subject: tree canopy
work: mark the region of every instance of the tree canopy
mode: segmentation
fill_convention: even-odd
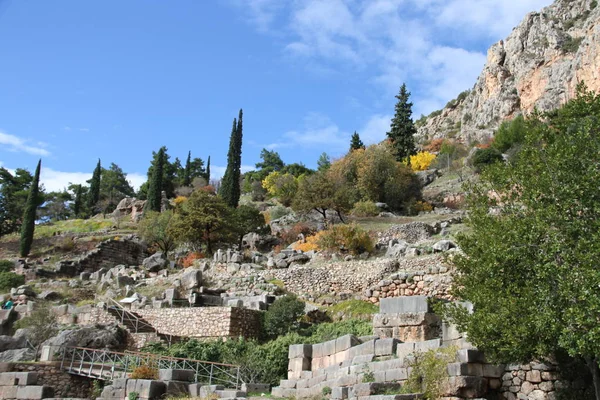
[[[558,111],[543,115],[536,114],[527,120],[521,149],[510,162],[493,164],[484,169],[480,182],[469,187],[468,194],[470,233],[459,237],[458,242],[464,254],[453,258],[459,274],[455,275],[454,294],[459,298],[473,303],[472,314],[457,306],[449,308],[449,316],[457,322],[460,329],[467,332],[469,341],[484,351],[490,360],[500,362],[526,361],[563,352],[585,359],[594,378],[596,397],[600,399],[600,373],[598,366],[600,351],[600,326],[597,321],[600,310],[600,270],[597,265],[600,254],[600,166],[598,162],[600,151],[600,96],[590,93],[580,84],[576,97]]]
[[[392,144],[397,161],[407,161],[409,156],[414,155],[416,151],[414,140],[414,136],[416,129],[412,119],[412,102],[409,102],[410,94],[407,89],[406,84],[403,84],[398,95],[396,95],[397,102],[395,106],[395,114],[391,121],[391,125],[390,130],[387,135]]]

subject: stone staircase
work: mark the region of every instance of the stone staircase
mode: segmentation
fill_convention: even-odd
[[[422,393],[400,394],[403,385],[409,377],[416,354],[440,350],[445,347],[456,346],[456,362],[450,363],[447,368],[448,375],[445,394],[449,400],[481,398],[491,388],[499,388],[502,384],[502,377],[505,371],[504,366],[497,366],[486,363],[483,354],[471,346],[453,327],[445,325],[431,311],[426,298],[421,296],[382,299],[379,314],[374,315],[374,336],[358,337],[347,335],[327,342],[310,345],[292,345],[289,349],[288,379],[281,381],[279,386],[272,389],[272,396],[286,398],[306,398],[331,393],[332,400],[409,400],[422,398]]]

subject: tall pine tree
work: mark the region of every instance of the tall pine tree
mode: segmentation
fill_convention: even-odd
[[[82,194],[83,190],[82,185],[78,184],[80,185],[76,185],[75,193],[75,197],[73,207],[73,213],[75,218],[77,218],[80,216],[82,209]]]
[[[157,155],[156,163],[152,171],[151,179],[149,183],[147,201],[145,205],[145,210],[160,212],[161,210],[161,205],[162,195],[161,195],[163,183],[162,181],[163,177],[163,171],[166,161],[165,148],[161,147]]]
[[[30,253],[35,228],[36,212],[39,202],[38,196],[39,194],[39,183],[41,164],[41,158],[37,165],[33,179],[26,202],[21,229],[20,246],[20,253],[21,257],[25,257]]]
[[[366,147],[360,138],[359,134],[355,131],[351,138],[350,149],[350,151],[361,149],[363,149]]]
[[[184,171],[183,186],[190,186],[191,184],[191,151],[189,151],[188,154]]]
[[[409,161],[409,156],[415,154],[416,150],[414,142],[414,134],[417,132],[412,119],[412,103],[408,101],[411,93],[407,91],[406,84],[402,84],[399,94],[395,96],[398,101],[395,106],[395,114],[391,121],[391,128],[387,135],[391,142],[394,150],[397,161]]]
[[[239,112],[239,117],[237,120],[234,118],[228,155],[228,162],[226,171],[224,175],[221,187],[220,194],[229,206],[237,209],[241,192],[240,184],[241,170],[242,136],[243,138],[243,112],[241,108]]]
[[[96,167],[93,173],[91,180],[87,181],[90,183],[90,189],[89,189],[87,205],[89,210],[92,214],[95,212],[95,208],[99,200],[100,196],[100,191],[102,170],[101,163],[100,159],[99,159]]]

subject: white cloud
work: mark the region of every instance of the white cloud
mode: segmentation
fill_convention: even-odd
[[[368,145],[381,142],[386,137],[386,133],[389,132],[392,115],[385,115],[377,114],[370,117],[361,130],[358,131],[360,137],[364,144]]]
[[[217,180],[222,178],[226,170],[226,167],[222,166],[216,166],[211,165],[211,181],[213,180]],[[242,165],[241,168],[241,172],[244,173],[255,169],[255,167],[250,165]]]
[[[304,125],[302,129],[289,131],[282,135],[284,139],[266,146],[269,149],[283,148],[300,146],[305,148],[316,147],[321,148],[326,147],[329,151],[333,152],[345,149],[349,145],[350,139],[350,133],[341,131],[339,127],[326,116],[318,113],[309,113],[304,119]]]
[[[147,180],[147,176],[142,174],[136,173],[128,173],[127,175],[127,179],[136,192],[142,184]]]
[[[40,176],[40,182],[43,184],[46,191],[60,191],[67,188],[70,183],[77,184],[87,184],[86,181],[90,179],[92,175],[91,173],[58,171],[42,165]]]
[[[281,0],[232,0],[232,4],[236,6],[246,14],[252,24],[261,32],[267,32],[279,12],[285,5]]]
[[[261,22],[261,29],[279,33],[288,39],[282,50],[287,54],[302,60],[307,71],[320,74],[324,71],[356,70],[365,71],[371,75],[370,81],[382,90],[385,97],[396,93],[403,82],[409,82],[409,90],[413,91],[415,108],[418,112],[427,113],[442,106],[461,92],[473,85],[485,61],[485,54],[472,44],[451,44],[464,42],[451,38],[468,38],[467,42],[486,43],[504,38],[522,19],[526,13],[550,4],[553,0],[521,0],[517,2],[502,0],[372,0],[365,2],[354,0],[297,0],[293,2],[279,2],[275,0],[236,0],[242,2],[253,17]],[[291,137],[310,137],[307,132],[289,132]],[[336,136],[336,132],[328,131],[330,135]],[[276,7],[274,3],[286,3]]]
[[[0,132],[0,145],[4,145],[6,150],[13,152],[23,152],[34,155],[42,156],[46,156],[50,155],[50,152],[41,146],[42,143],[32,145],[27,143],[30,142],[16,136]]]

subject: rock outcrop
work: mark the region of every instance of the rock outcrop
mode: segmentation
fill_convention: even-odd
[[[595,91],[600,90],[600,8],[595,0],[559,0],[538,12],[529,13],[507,38],[496,43],[488,50],[487,63],[473,88],[452,101],[442,110],[431,114],[424,123],[419,123],[418,136],[422,140],[446,137],[455,137],[463,142],[484,141],[491,137],[501,122],[521,114],[526,114],[536,109],[543,111],[555,109],[573,97],[578,83],[584,81],[588,88]]]

